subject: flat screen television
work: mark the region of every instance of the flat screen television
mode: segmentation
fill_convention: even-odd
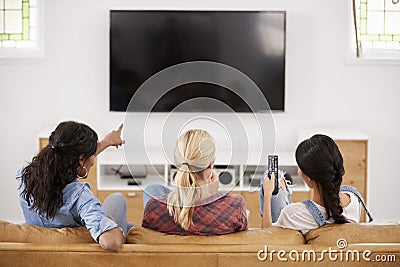
[[[258,87],[267,101],[271,110],[285,111],[285,51],[286,29],[286,11],[155,11],[133,10],[110,10],[110,111],[126,111],[131,98],[142,84],[153,75],[162,70],[177,64],[194,61],[209,61],[221,63],[233,67],[248,76]],[[140,105],[130,106],[129,111],[143,112],[150,110],[156,112],[170,112],[184,101],[201,97],[213,99],[221,101],[237,112],[263,111],[264,107],[255,107],[250,103],[245,103],[242,98],[230,90],[222,86],[204,82],[195,82],[178,86],[165,94],[159,92],[162,96],[157,103],[150,103],[151,107]],[[216,105],[195,107],[188,105],[182,111],[223,112],[227,110]],[[160,88],[147,88],[153,94],[157,94]],[[146,103],[140,99],[136,100],[141,103]]]

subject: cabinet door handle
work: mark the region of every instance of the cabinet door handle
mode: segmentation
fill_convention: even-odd
[[[136,193],[134,192],[130,192],[126,194],[128,195],[126,196],[131,197],[136,197]]]

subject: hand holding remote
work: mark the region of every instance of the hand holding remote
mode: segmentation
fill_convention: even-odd
[[[276,195],[278,193],[279,187],[278,166],[278,156],[276,155],[269,155],[268,158],[268,176],[271,180],[272,176],[273,173],[274,175],[274,189],[272,193],[274,195]]]
[[[275,188],[275,180],[277,180],[274,173],[273,172],[270,176],[266,175],[264,178],[262,185],[264,193],[264,195],[268,196],[272,196],[273,193]]]

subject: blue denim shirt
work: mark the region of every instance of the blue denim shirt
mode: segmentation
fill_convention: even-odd
[[[73,227],[86,226],[94,240],[98,241],[99,236],[106,231],[118,227],[116,223],[107,217],[105,212],[102,210],[100,202],[93,194],[88,183],[80,182],[76,180],[66,185],[66,186],[63,190],[63,204],[57,213],[53,218],[46,219],[46,215],[40,215],[35,211],[30,209],[30,206],[25,199],[21,196],[24,186],[21,178],[24,167],[18,171],[17,176],[20,196],[19,197],[21,207],[27,224],[52,228]]]

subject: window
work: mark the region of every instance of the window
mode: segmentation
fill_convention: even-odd
[[[39,27],[38,22],[38,0],[0,0],[0,57],[38,56],[40,49],[40,42],[38,32]]]
[[[355,21],[357,32],[356,36],[357,42],[357,48],[359,56],[365,57],[382,58],[400,58],[400,0],[353,0],[353,6],[355,13]]]

